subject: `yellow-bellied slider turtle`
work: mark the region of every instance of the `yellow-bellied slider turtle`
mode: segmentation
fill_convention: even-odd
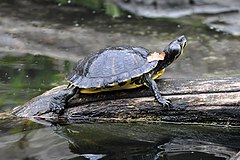
[[[166,107],[170,106],[170,101],[163,98],[159,92],[157,86],[156,82],[154,80],[163,74],[166,67],[174,61],[183,51],[186,45],[187,40],[184,36],[180,36],[175,40],[170,43],[162,52],[152,52],[142,47],[121,46],[117,47],[111,47],[103,49],[79,61],[77,65],[69,76],[68,78],[69,82],[69,87],[70,89],[68,94],[63,95],[53,98],[50,105],[51,110],[57,113],[61,113],[67,105],[66,104],[69,99],[78,91],[81,93],[94,93],[106,91],[120,90],[125,89],[130,89],[139,87],[143,85],[148,86],[153,92],[156,99],[162,106]]]

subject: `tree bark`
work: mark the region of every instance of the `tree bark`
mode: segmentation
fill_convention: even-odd
[[[48,119],[63,123],[75,123],[98,122],[140,122],[138,121],[150,122],[191,123],[189,124],[197,123],[227,125],[240,125],[240,77],[228,77],[230,78],[218,79],[200,79],[196,80],[192,79],[170,79],[156,80],[160,91],[164,97],[171,100],[173,106],[169,108],[164,108],[159,105],[154,98],[151,90],[145,87],[129,90],[108,92],[104,92],[97,94],[78,94],[69,101],[68,106],[63,115],[57,117],[53,114],[49,112],[45,112],[44,114],[35,114],[34,116],[42,118],[48,117]],[[48,92],[48,95],[52,95],[62,90],[66,86],[62,86],[54,89]],[[41,102],[44,101],[40,95]],[[25,104],[25,108],[30,106]]]

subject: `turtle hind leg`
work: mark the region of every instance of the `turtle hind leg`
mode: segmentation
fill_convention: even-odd
[[[67,108],[67,104],[68,100],[72,98],[76,93],[77,92],[77,88],[75,87],[76,88],[70,88],[64,89],[64,90],[59,92],[52,96],[52,98],[50,100],[49,105],[50,111],[51,111],[60,115],[63,114],[64,109]]]
[[[171,101],[164,98],[163,98],[159,92],[156,82],[151,78],[149,74],[145,74],[144,76],[144,80],[143,81],[146,86],[150,88],[151,88],[152,92],[153,91],[155,98],[159,103],[160,105],[161,103],[161,106],[169,108],[170,106],[171,108]]]

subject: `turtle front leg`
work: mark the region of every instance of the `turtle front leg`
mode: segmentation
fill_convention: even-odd
[[[77,88],[68,88],[60,92],[55,95],[54,94],[50,100],[49,105],[50,111],[51,111],[58,114],[63,114],[64,109],[67,107],[67,103],[69,99],[70,99],[76,94],[77,90]]]
[[[156,82],[151,78],[149,74],[145,74],[144,77],[143,81],[146,86],[150,88],[151,88],[152,92],[153,91],[155,98],[159,103],[161,106],[166,107],[170,107],[171,105],[171,104],[170,100],[168,100],[162,97],[160,93],[159,92]]]

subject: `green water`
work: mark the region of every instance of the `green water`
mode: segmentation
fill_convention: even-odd
[[[158,50],[166,45],[173,39],[183,33],[187,38],[189,42],[184,54],[168,68],[163,78],[190,78],[240,76],[240,38],[224,32],[212,29],[200,21],[206,17],[202,15],[195,15],[172,19],[166,18],[160,18],[154,19],[135,16],[121,9],[109,1],[103,5],[103,1],[95,1],[83,2],[82,6],[68,5],[67,1],[60,1],[62,6],[46,1],[36,4],[4,1],[0,3],[1,28],[0,37],[0,112],[7,112],[17,106],[25,103],[32,98],[56,86],[68,83],[65,78],[79,59],[101,48],[117,45],[139,45],[154,50]],[[240,150],[240,132],[239,128],[174,125],[166,124],[86,124],[52,127],[48,127],[25,120],[7,119],[0,119],[0,159],[88,159],[92,160],[103,159],[134,159],[193,160],[224,160],[236,157]],[[30,12],[32,8],[37,8],[37,12]]]
[[[61,84],[66,83],[65,77],[69,70],[69,62],[67,61],[59,60],[52,58],[44,56],[39,56],[41,55],[36,56],[29,54],[21,56],[8,56],[1,57],[0,72],[0,84],[1,94],[0,101],[1,109],[7,111],[17,105],[25,103],[28,100],[36,96],[53,87]]]

